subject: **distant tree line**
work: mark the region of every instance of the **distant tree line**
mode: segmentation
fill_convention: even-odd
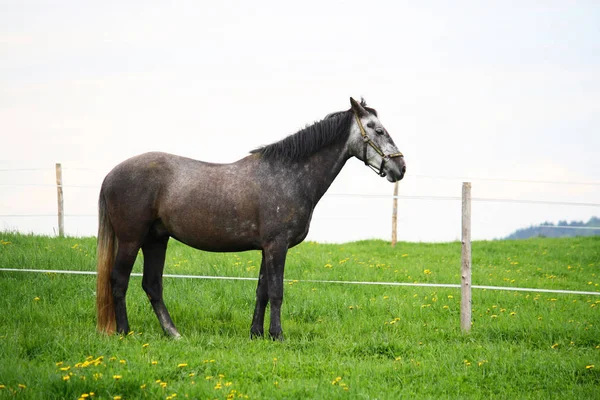
[[[592,217],[587,223],[580,221],[574,221],[570,222],[564,221],[559,221],[557,225],[549,222],[545,222],[538,226],[531,226],[527,228],[519,229],[505,238],[508,239],[524,239],[534,237],[552,237],[550,238],[564,237],[587,236],[600,235],[600,218],[596,217]],[[599,229],[571,229],[574,227],[596,227]]]

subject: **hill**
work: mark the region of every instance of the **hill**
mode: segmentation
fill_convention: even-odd
[[[596,217],[592,217],[587,223],[580,221],[573,221],[569,223],[566,221],[559,221],[557,225],[549,222],[545,222],[538,226],[531,226],[527,228],[519,229],[505,238],[508,239],[523,239],[535,237],[548,237],[552,238],[565,237],[588,236],[600,235],[600,218]],[[580,229],[582,228],[599,228],[597,229]]]

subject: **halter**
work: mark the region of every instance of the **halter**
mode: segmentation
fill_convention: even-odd
[[[355,111],[354,114],[362,136],[364,145],[363,154],[363,158],[365,165],[369,167],[381,177],[385,177],[386,173],[383,171],[386,161],[394,157],[403,157],[403,154],[400,152],[395,153],[386,155],[377,144],[368,137],[360,119]],[[367,160],[367,150],[369,144],[382,158],[381,164],[378,170],[374,167],[369,164]]]

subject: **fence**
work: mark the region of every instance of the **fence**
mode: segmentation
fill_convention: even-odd
[[[509,288],[472,286],[471,279],[471,201],[492,203],[566,206],[573,207],[600,207],[600,203],[592,202],[555,201],[529,199],[519,199],[471,197],[472,182],[462,182],[462,196],[436,196],[400,195],[398,183],[394,184],[394,191],[392,197],[392,232],[391,245],[395,245],[397,241],[398,200],[424,200],[447,201],[461,201],[462,205],[461,220],[461,293],[461,329],[467,333],[471,327],[471,288],[481,288],[507,290],[526,290],[549,291],[543,289]],[[57,163],[55,167],[57,202],[57,214],[0,214],[0,217],[17,218],[47,217],[52,216],[57,217],[58,235],[63,237],[65,233],[64,220],[65,216],[63,187],[89,189],[98,187],[86,185],[63,185],[62,164]],[[600,182],[539,181],[477,178],[481,181],[498,182],[515,182],[527,184],[576,185],[587,186],[600,186]],[[331,193],[328,197],[353,197],[391,199],[388,195]],[[405,285],[398,282],[363,282],[323,281],[321,283]],[[577,229],[589,231],[600,231],[599,227],[555,226],[539,225],[545,228]],[[35,186],[48,187],[52,184],[29,184],[25,183],[11,184],[0,184],[0,186],[14,186],[18,187]],[[185,276],[186,278],[215,279],[238,279],[233,278],[202,276]],[[455,177],[434,177],[421,175],[421,179],[460,179]],[[557,292],[600,295],[600,293],[589,292],[558,291],[554,290],[550,292]],[[39,270],[16,270],[8,268],[0,268],[3,271],[22,271],[39,272]],[[0,170],[0,172],[21,171],[27,170],[33,171],[38,169],[14,169],[12,170]],[[95,214],[68,215],[74,217],[95,217]],[[64,271],[50,271],[60,273],[80,273],[87,274],[90,272]],[[428,286],[459,287],[457,285],[437,284]]]
[[[57,218],[58,235],[62,237],[65,233],[65,219],[96,218],[97,212],[71,213],[65,213],[64,189],[94,191],[94,196],[98,195],[99,185],[82,184],[63,182],[63,169],[61,164],[57,163],[54,169],[46,168],[26,168],[0,169],[0,187],[27,188],[56,188],[57,209],[55,213],[48,212],[34,213],[0,213],[0,218],[7,219],[24,219]],[[392,246],[397,242],[398,208],[398,201],[425,201],[458,202],[462,200],[460,196],[398,194],[398,184],[395,184],[393,195],[365,193],[326,193],[324,200],[342,198],[346,201],[358,199],[375,200],[392,200],[393,207],[392,214],[392,231],[391,236]],[[454,181],[459,180],[492,183],[509,183],[555,185],[594,187],[600,187],[600,182],[523,180],[515,179],[487,178],[417,175],[413,177],[422,180],[445,180]],[[560,206],[571,207],[600,207],[600,202],[566,201],[531,199],[521,199],[493,197],[482,197],[474,196],[471,200],[476,203],[483,203]],[[8,183],[2,182],[3,173],[32,172],[55,172],[56,183],[25,183],[20,180],[16,183]],[[542,227],[546,229],[566,229],[584,232],[600,232],[600,227],[532,225],[530,227]],[[69,171],[82,171],[87,172],[93,169],[70,168]],[[352,216],[343,215],[344,220],[355,218]],[[315,216],[323,206],[320,204],[316,211]],[[321,219],[330,219],[326,216],[320,216]],[[98,182],[102,179],[98,178]],[[69,208],[73,208],[73,204]]]

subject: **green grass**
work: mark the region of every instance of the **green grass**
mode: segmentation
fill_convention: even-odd
[[[393,249],[384,241],[366,241],[337,245],[306,243],[290,250],[286,267],[285,299],[282,314],[285,342],[248,339],[257,281],[198,280],[165,278],[165,300],[183,339],[176,341],[164,336],[141,287],[141,278],[132,276],[127,303],[133,335],[107,337],[95,333],[95,276],[10,272],[0,272],[0,397],[73,399],[94,392],[93,398],[183,398],[217,399],[232,398],[350,398],[354,399],[441,398],[600,398],[600,296],[482,290],[473,290],[473,325],[470,335],[459,331],[460,290],[438,288],[346,285],[302,282],[306,280],[344,280],[437,283],[460,283],[460,243],[429,244],[401,242]],[[473,242],[473,284],[600,292],[600,237],[480,242]],[[91,238],[54,238],[0,232],[0,268],[95,270],[95,240]],[[257,277],[260,260],[259,252],[220,254],[199,252],[174,241],[170,242],[165,273]],[[142,271],[140,255],[133,272]]]

